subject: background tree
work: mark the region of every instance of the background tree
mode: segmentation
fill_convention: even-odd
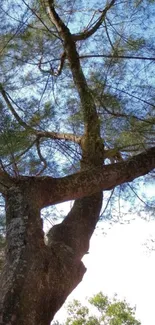
[[[68,315],[67,320],[62,324],[67,325],[108,325],[138,325],[142,324],[135,318],[135,308],[130,307],[130,306],[125,300],[123,301],[118,300],[117,297],[110,299],[101,292],[89,299],[90,307],[83,306],[78,300],[73,300],[73,302],[68,305],[67,309]],[[57,320],[52,323],[54,325],[58,325],[60,324]],[[96,307],[94,308],[92,313],[92,311],[92,307]],[[95,311],[96,308],[96,313]]]
[[[146,175],[155,168],[154,126],[154,66],[153,29],[154,1],[101,1],[84,4],[80,1],[28,1],[23,0],[13,1],[7,0],[0,5],[1,29],[0,49],[1,53],[0,111],[1,115],[0,124],[1,133],[0,138],[0,191],[5,199],[6,221],[6,262],[1,274],[0,307],[0,320],[2,324],[48,325],[69,294],[79,284],[86,270],[81,259],[88,250],[91,236],[100,217],[103,196],[102,191],[113,191],[115,187],[121,185],[121,190],[128,199],[133,198],[128,191],[129,185],[124,184],[132,181],[140,176]],[[63,221],[49,230],[47,243],[45,243],[41,213],[42,209],[69,200],[75,200],[72,208]],[[149,181],[153,179],[154,175],[144,178]],[[135,193],[133,182],[131,190]]]

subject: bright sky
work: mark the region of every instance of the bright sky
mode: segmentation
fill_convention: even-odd
[[[90,253],[84,257],[84,262],[87,268],[87,271],[80,285],[72,293],[67,301],[70,301],[75,298],[83,302],[85,297],[89,297],[92,295],[101,291],[109,296],[113,296],[114,292],[118,294],[118,298],[122,299],[125,298],[132,306],[136,306],[136,317],[141,321],[142,325],[155,325],[155,309],[154,305],[155,297],[155,251],[147,249],[145,244],[147,244],[155,249],[155,245],[153,241],[155,238],[155,221],[153,220],[147,221],[137,218],[129,223],[131,224],[114,224],[109,230],[107,227],[107,223],[102,223],[102,227],[106,228],[108,234],[104,235],[101,230],[97,230],[96,234],[93,235],[91,242]],[[55,319],[64,320],[64,307],[57,314]]]

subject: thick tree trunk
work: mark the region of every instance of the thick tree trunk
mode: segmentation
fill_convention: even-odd
[[[117,185],[131,180],[152,170],[155,165],[155,148],[151,148],[145,152],[134,157],[126,162],[103,167],[103,171],[96,171],[96,181],[92,184],[92,180],[94,176],[91,171],[85,171],[76,175],[69,176],[58,180],[47,177],[22,177],[19,180],[9,177],[3,173],[4,181],[1,189],[5,195],[6,203],[6,217],[7,239],[6,263],[2,273],[0,281],[1,285],[0,292],[0,324],[19,325],[42,325],[48,325],[69,294],[81,281],[86,270],[81,260],[82,256],[86,253],[89,247],[89,240],[94,230],[99,216],[102,200],[102,193],[100,192],[91,196],[81,198],[87,193],[94,192],[103,188],[111,188]],[[48,246],[44,242],[44,236],[40,214],[41,208],[49,204],[63,201],[68,190],[67,199],[72,198],[72,192],[76,186],[76,195],[73,197],[81,197],[76,200],[72,209],[62,223],[52,228],[49,233],[49,237]]]
[[[48,246],[44,242],[44,235],[42,229],[42,223],[40,217],[40,212],[31,191],[26,190],[18,187],[11,187],[6,196],[7,237],[6,263],[1,276],[0,305],[0,324],[19,325],[49,325],[55,314],[60,308],[71,291],[79,284],[86,270],[81,260],[82,256],[89,250],[89,240],[93,232],[97,222],[102,202],[102,192],[89,197],[77,200],[70,212],[64,221],[51,229],[48,235]]]

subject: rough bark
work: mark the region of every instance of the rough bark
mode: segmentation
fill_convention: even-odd
[[[74,289],[81,280],[86,270],[81,260],[82,256],[89,250],[89,240],[93,232],[97,222],[102,202],[102,194],[97,194],[92,197],[80,199],[75,202],[73,207],[68,215],[62,223],[53,227],[49,233],[48,245],[45,245],[40,216],[40,211],[36,203],[35,192],[29,194],[29,187],[26,188],[13,186],[9,189],[6,198],[7,234],[7,242],[6,263],[1,276],[0,307],[0,324],[7,324],[14,325],[25,324],[34,325],[49,324],[55,314],[64,302],[69,293]]]
[[[49,246],[45,245],[40,216],[40,211],[41,207],[39,197],[40,189],[44,199],[47,195],[47,204],[51,200],[52,194],[55,198],[55,191],[58,187],[55,182],[62,182],[62,186],[59,186],[58,198],[63,200],[63,192],[68,191],[64,187],[64,179],[54,179],[48,178],[37,178],[26,177],[18,181],[12,178],[6,177],[6,183],[13,184],[9,189],[5,190],[7,226],[7,242],[6,263],[1,276],[0,305],[0,324],[6,324],[15,325],[23,324],[36,325],[43,324],[48,325],[56,312],[61,306],[70,292],[75,288],[82,279],[86,269],[81,261],[82,256],[86,253],[89,248],[89,240],[97,223],[102,200],[102,194],[97,194],[77,200],[68,215],[61,224],[53,227],[49,234]],[[128,162],[106,166],[103,167],[104,172],[106,170],[107,179],[105,180],[106,188],[110,188],[125,181],[131,180],[152,170],[155,166],[155,147],[144,153],[136,156]],[[69,192],[72,198],[71,190],[73,190],[74,178],[79,182],[74,190],[74,194],[81,197],[88,193],[91,186],[91,177],[93,180],[95,169],[94,172],[86,171],[65,178],[70,184],[70,188]],[[84,191],[84,180],[82,194],[79,195],[80,179],[83,180],[82,173],[88,181]],[[103,178],[100,184],[98,188],[97,180],[94,184],[94,192],[102,188],[104,182]],[[100,169],[97,173],[102,173]]]
[[[130,182],[139,177],[149,173],[155,168],[155,146],[125,161],[109,165],[105,165],[101,168],[100,166],[89,170],[85,170],[78,173],[61,178],[53,178],[48,176],[40,177],[27,177],[22,176],[17,179],[13,178],[3,175],[2,188],[0,183],[0,187],[1,191],[5,193],[7,189],[3,184],[10,186],[14,184],[17,186],[29,186],[29,192],[35,191],[37,203],[40,208],[70,200],[76,199],[91,195],[102,190],[102,191],[106,191],[126,182]]]
[[[73,207],[68,215],[62,223],[52,228],[48,235],[48,246],[44,245],[42,227],[40,223],[39,212],[42,207],[41,200],[42,193],[38,191],[37,179],[27,178],[23,179],[18,179],[15,187],[10,188],[6,193],[7,235],[7,260],[2,275],[1,306],[0,322],[3,324],[17,325],[22,324],[36,325],[43,324],[48,325],[56,312],[61,306],[68,295],[82,279],[86,269],[80,259],[86,254],[89,248],[89,241],[98,220],[102,202],[102,192],[93,191],[95,194],[76,200]],[[103,145],[100,138],[100,126],[95,106],[82,70],[76,49],[76,46],[68,29],[62,22],[54,10],[53,6],[51,6],[51,16],[56,26],[64,39],[64,46],[65,52],[69,61],[75,85],[79,94],[83,110],[85,129],[85,134],[80,142],[82,151],[82,155],[81,170],[89,169],[96,166],[102,166],[104,158],[103,153]],[[44,182],[40,182],[41,188],[44,186]],[[58,185],[60,192],[62,187]],[[18,241],[15,240],[17,234]]]

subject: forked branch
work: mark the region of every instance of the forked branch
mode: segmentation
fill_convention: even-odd
[[[99,18],[92,28],[91,28],[87,30],[77,34],[73,34],[73,37],[74,41],[78,41],[85,40],[93,35],[98,29],[102,24],[104,20],[107,13],[111,7],[115,4],[116,0],[112,0],[104,9],[105,10],[101,11],[101,14]]]
[[[61,75],[64,65],[65,59],[66,59],[66,55],[65,50],[61,56],[60,61],[60,63],[56,71],[54,70],[52,66],[49,67],[51,68],[47,70],[43,69],[42,70],[41,64],[42,66],[42,56],[40,59],[38,65],[40,71],[44,73],[48,73],[54,76],[58,76],[57,77]]]

